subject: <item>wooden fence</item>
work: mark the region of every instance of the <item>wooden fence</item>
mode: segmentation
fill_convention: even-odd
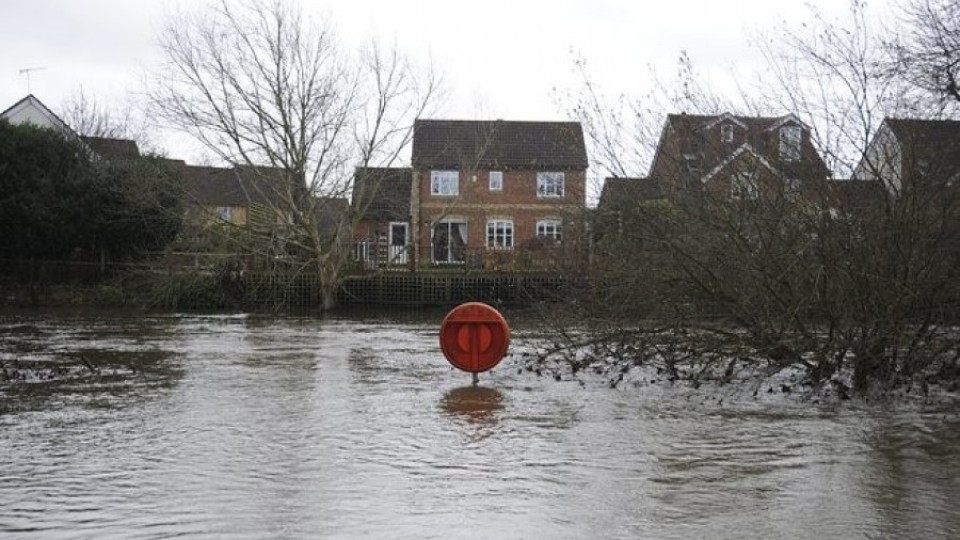
[[[499,305],[524,305],[537,301],[555,300],[563,296],[563,289],[568,284],[562,274],[497,273],[460,274],[420,272],[408,274],[387,273],[368,276],[355,276],[344,279],[337,300],[342,304],[393,305],[453,305],[470,301],[478,301]]]
[[[208,276],[209,286],[223,294],[229,305],[254,309],[280,307],[316,307],[321,305],[319,276],[312,272],[296,272],[291,265],[276,264],[269,268],[258,265],[246,265],[242,257],[234,257],[228,254],[195,254],[181,253],[156,257],[135,263],[68,261],[0,260],[0,284],[41,286],[64,283],[96,283],[131,271],[159,275],[196,274]],[[449,265],[415,271],[392,271],[351,275],[344,278],[337,295],[338,304],[346,305],[445,306],[470,301],[480,301],[498,305],[525,305],[535,301],[550,301],[562,297],[564,287],[570,285],[570,281],[561,270],[509,272],[472,268],[465,265]]]

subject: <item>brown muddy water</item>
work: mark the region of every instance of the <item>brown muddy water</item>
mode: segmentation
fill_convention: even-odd
[[[960,408],[951,402],[925,403],[816,405],[781,396],[715,398],[710,391],[627,385],[612,390],[600,380],[583,385],[519,372],[520,354],[536,335],[520,328],[508,357],[473,389],[469,375],[451,369],[438,350],[437,317],[379,317],[140,316],[37,313],[0,316],[0,359],[10,378],[25,366],[50,366],[23,380],[0,382],[0,538],[91,539],[203,538],[582,539],[604,538],[699,539],[960,538]]]

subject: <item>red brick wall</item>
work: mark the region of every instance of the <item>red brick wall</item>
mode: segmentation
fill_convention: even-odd
[[[447,203],[452,202],[482,204],[548,204],[562,206],[574,205],[581,207],[585,204],[585,173],[581,171],[557,171],[565,173],[565,192],[563,198],[537,197],[537,171],[503,171],[503,192],[493,192],[489,190],[489,171],[485,170],[474,172],[460,171],[459,192],[458,197],[438,196],[431,195],[431,170],[415,171],[415,181],[419,180],[419,195],[422,203]]]
[[[736,127],[733,131],[733,141],[724,143],[721,139],[721,125],[728,122],[720,122],[708,129],[693,131],[679,129],[669,126],[664,132],[650,175],[659,181],[668,194],[689,189],[702,187],[716,195],[730,195],[730,176],[738,171],[749,172],[756,171],[759,175],[758,182],[763,196],[773,196],[784,192],[784,183],[787,178],[799,179],[802,185],[801,198],[806,201],[815,202],[822,200],[827,174],[806,129],[801,133],[801,157],[800,161],[786,162],[781,160],[779,152],[780,130],[754,126],[747,129]],[[745,143],[749,143],[752,151],[743,153],[719,171],[714,172],[713,168],[726,160]],[[751,153],[762,156],[764,160],[783,174],[784,178],[777,177],[765,165],[760,165]],[[704,175],[715,173],[703,184]],[[689,155],[696,158],[689,162],[685,157]]]
[[[563,221],[563,243],[567,249],[579,245],[582,232],[581,219],[585,205],[585,171],[564,171],[564,195],[560,197],[539,197],[537,193],[537,171],[523,170],[503,170],[503,190],[498,192],[489,190],[489,171],[460,171],[458,196],[443,196],[431,195],[431,170],[414,171],[414,183],[418,186],[419,212],[417,227],[419,231],[419,248],[421,264],[430,264],[431,225],[440,219],[461,218],[468,222],[468,247],[472,250],[486,250],[487,220],[499,218],[512,219],[514,227],[514,249],[518,250],[527,245],[536,235],[536,222],[541,219],[559,219]]]

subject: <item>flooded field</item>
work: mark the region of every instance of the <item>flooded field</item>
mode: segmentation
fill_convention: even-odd
[[[437,342],[438,317],[127,316],[38,313],[0,316],[0,361],[11,375],[18,365],[45,366],[44,376],[0,382],[0,533],[3,538],[450,538],[700,538],[960,538],[960,410],[955,404],[902,404],[896,409],[857,402],[817,406],[792,400],[711,399],[703,391],[556,381],[521,371],[520,354],[534,335],[520,328],[509,356],[476,387],[442,358]]]

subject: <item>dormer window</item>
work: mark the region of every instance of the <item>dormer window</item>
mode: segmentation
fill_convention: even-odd
[[[801,157],[801,138],[802,134],[801,127],[792,125],[781,127],[779,131],[780,143],[780,157],[782,161],[799,161]]]
[[[722,143],[732,143],[734,138],[734,126],[731,124],[723,124],[720,131]]]

